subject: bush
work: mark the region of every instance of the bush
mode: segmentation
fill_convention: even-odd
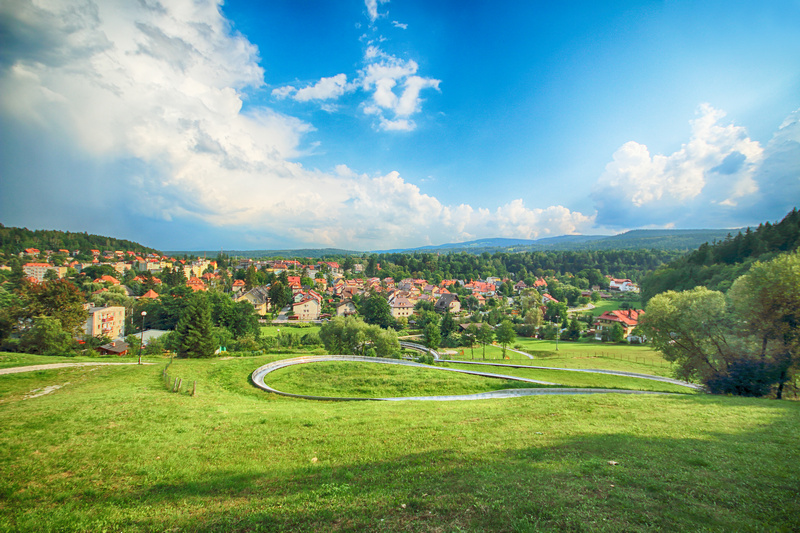
[[[308,346],[312,346],[321,345],[322,341],[318,333],[314,332],[310,332],[302,336],[301,341],[302,345]]]
[[[432,355],[428,354],[419,354],[415,359],[416,362],[431,365],[435,364],[434,363],[434,359]]]
[[[50,317],[42,316],[34,319],[32,327],[23,333],[21,340],[20,347],[22,351],[29,353],[45,355],[75,355],[73,351],[73,341],[70,335],[62,329],[61,324],[58,320]]]
[[[773,365],[766,361],[757,359],[743,358],[729,363],[727,372],[722,372],[712,375],[705,383],[711,393],[716,394],[729,394],[741,396],[760,397],[769,394],[773,385],[778,381],[778,371]]]
[[[452,332],[444,338],[440,344],[441,347],[449,348],[453,348],[457,347],[462,346],[463,341],[462,336],[454,332]]]

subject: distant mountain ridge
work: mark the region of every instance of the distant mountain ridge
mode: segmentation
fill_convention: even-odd
[[[458,243],[451,243],[410,248],[377,251],[373,253],[434,252],[461,252],[476,253],[504,251],[511,252],[628,249],[692,250],[707,242],[720,241],[745,229],[641,229],[633,230],[616,235],[564,235],[533,240],[525,239],[491,238]]]
[[[214,258],[221,252],[231,257],[256,259],[255,258],[265,257],[291,259],[292,258],[301,258],[322,259],[326,257],[330,257],[352,255],[362,255],[367,252],[329,248],[321,249],[305,249],[283,250],[231,250],[227,249],[207,250],[194,250],[190,251],[182,250],[168,250],[164,252],[171,256],[182,256],[185,254],[195,256],[205,256],[209,258]]]
[[[415,252],[446,253],[457,253],[462,252],[478,254],[484,253],[507,252],[555,251],[657,249],[655,250],[694,250],[706,242],[711,243],[722,240],[745,229],[736,229],[643,229],[633,230],[617,235],[565,235],[538,239],[488,238],[459,243],[450,243],[409,248],[363,251],[329,248],[320,249],[268,250],[203,250],[197,251],[171,250],[164,253],[176,256],[185,254],[215,256],[221,251],[232,257],[251,258],[265,257],[282,258],[307,258],[320,259],[326,257],[388,253],[411,253]]]

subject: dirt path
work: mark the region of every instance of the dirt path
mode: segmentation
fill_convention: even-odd
[[[27,372],[42,370],[88,366],[99,366],[122,365],[135,365],[138,363],[130,362],[82,362],[78,363],[57,363],[34,365],[15,367],[0,369],[0,375]],[[152,363],[141,363],[144,364],[154,364]]]

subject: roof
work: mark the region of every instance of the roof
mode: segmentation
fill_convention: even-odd
[[[442,308],[449,307],[452,303],[457,301],[460,302],[460,300],[457,294],[449,293],[448,294],[444,294],[435,302],[435,307]]]
[[[400,296],[393,299],[391,303],[391,307],[396,308],[413,308],[414,304],[409,300],[404,297]]]
[[[154,299],[159,297],[159,294],[154,291],[151,289],[145,293],[140,297],[143,298]]]
[[[644,310],[629,309],[631,310],[621,310],[607,311],[597,317],[596,323],[603,320],[621,323],[632,328],[638,324],[639,317],[644,314]]]
[[[100,349],[109,352],[114,353],[121,354],[129,350],[130,346],[126,342],[122,341],[114,341],[114,342],[101,346]]]

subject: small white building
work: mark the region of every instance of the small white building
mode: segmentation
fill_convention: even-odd
[[[612,278],[609,282],[609,290],[616,290],[622,292],[639,292],[639,287],[632,283],[631,279],[618,279]]]

